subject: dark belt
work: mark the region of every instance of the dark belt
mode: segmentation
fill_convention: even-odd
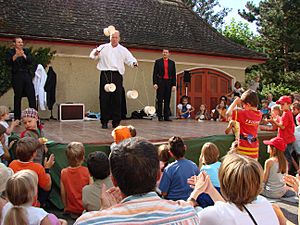
[[[241,133],[240,138],[241,140],[245,140],[249,142],[250,143],[256,142],[257,140],[257,138],[255,137],[250,137],[252,138],[242,135]]]

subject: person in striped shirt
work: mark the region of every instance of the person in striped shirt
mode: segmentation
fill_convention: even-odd
[[[110,162],[113,183],[114,187],[105,192],[102,190],[101,203],[106,209],[98,211],[89,212],[79,217],[75,223],[76,225],[95,224],[123,224],[176,224],[180,225],[187,224],[199,224],[199,219],[193,206],[193,202],[206,186],[197,185],[192,193],[189,201],[174,201],[161,199],[154,191],[156,183],[160,176],[158,153],[154,145],[147,141],[137,137],[123,140],[119,145],[115,145],[109,158]]]

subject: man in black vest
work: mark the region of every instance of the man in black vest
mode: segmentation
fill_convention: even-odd
[[[17,36],[14,40],[14,47],[7,52],[6,57],[6,61],[9,66],[11,66],[12,76],[12,85],[14,92],[14,119],[20,119],[21,113],[21,102],[22,96],[26,96],[28,99],[30,109],[31,108],[36,108],[36,103],[35,92],[34,87],[32,81],[32,77],[30,73],[29,67],[32,63],[32,58],[30,53],[28,49],[23,49],[23,39]]]
[[[169,59],[169,54],[170,56],[169,50],[165,49],[162,50],[163,58],[157,59],[155,62],[153,73],[153,85],[157,92],[157,109],[156,109],[159,121],[172,121],[169,117],[170,113],[170,104],[171,92],[176,90],[176,70],[174,61],[173,61]],[[162,104],[164,101],[164,112],[162,115]]]

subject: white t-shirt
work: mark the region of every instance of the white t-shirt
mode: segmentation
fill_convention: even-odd
[[[177,105],[177,108],[180,110],[184,109],[183,108],[183,103],[182,105],[181,103]],[[189,104],[187,104],[186,107],[187,109],[191,109],[193,107]]]
[[[0,121],[0,124],[6,128],[6,130],[9,126],[9,124],[5,121]],[[5,140],[5,144],[8,148],[8,142],[9,134],[8,136],[5,132],[4,134]],[[1,142],[0,144],[0,157],[4,154],[4,150]]]
[[[246,210],[240,211],[234,204],[230,203],[221,202],[217,201],[214,206],[210,206],[201,210],[198,214],[200,220],[200,224],[207,225],[252,225],[254,224]],[[246,207],[251,214],[254,218],[257,224],[262,225],[279,225],[279,222],[270,202],[265,198],[261,196],[258,196],[257,199],[250,204],[247,204]]]
[[[30,225],[40,225],[41,222],[48,214],[44,209],[31,206],[22,206],[26,211],[28,216],[27,217],[29,224]],[[6,215],[10,208],[11,208],[14,206],[9,202],[3,207],[2,212],[1,225],[4,225],[4,219]]]
[[[90,58],[95,59],[100,59],[97,65],[97,69],[101,71],[105,71],[109,70],[114,71],[119,71],[120,74],[124,75],[125,71],[124,63],[128,65],[129,66],[133,66],[133,63],[136,63],[137,61],[130,52],[127,48],[119,44],[115,47],[112,46],[111,43],[105,43],[107,44],[103,44],[96,48],[92,50],[90,54]],[[96,51],[100,51],[98,57],[94,56]]]

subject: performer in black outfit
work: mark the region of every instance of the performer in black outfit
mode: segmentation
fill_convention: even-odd
[[[32,58],[28,49],[23,49],[23,42],[22,38],[18,37],[14,39],[14,47],[7,52],[6,56],[6,60],[7,64],[11,66],[12,76],[12,85],[14,92],[14,119],[20,119],[21,113],[21,101],[23,96],[26,96],[28,99],[30,109],[31,108],[36,108],[35,90],[32,82],[32,78],[30,74],[29,66],[32,62]]]
[[[159,121],[172,121],[169,117],[170,113],[170,104],[171,92],[176,90],[176,70],[174,61],[170,60],[169,57],[169,50],[165,49],[162,50],[163,58],[159,59],[156,60],[154,65],[153,76],[153,85],[157,92],[157,109],[156,109]],[[164,112],[162,116],[162,113],[162,102],[164,102]]]
[[[125,68],[124,63],[128,65],[128,66],[137,67],[138,65],[137,61],[129,51],[129,50],[120,44],[119,43],[120,39],[120,35],[119,31],[117,31],[110,36],[110,43],[103,44],[96,48],[92,50],[90,54],[90,58],[95,59],[99,59],[99,63],[97,64],[97,68],[101,71],[100,75],[99,96],[100,101],[101,121],[103,129],[107,129],[109,120],[112,120],[112,126],[113,128],[117,127],[120,123],[122,114],[122,100],[125,96],[123,92],[123,76],[125,72]],[[117,89],[113,92],[107,92],[104,90],[104,86],[110,83],[114,83]]]

